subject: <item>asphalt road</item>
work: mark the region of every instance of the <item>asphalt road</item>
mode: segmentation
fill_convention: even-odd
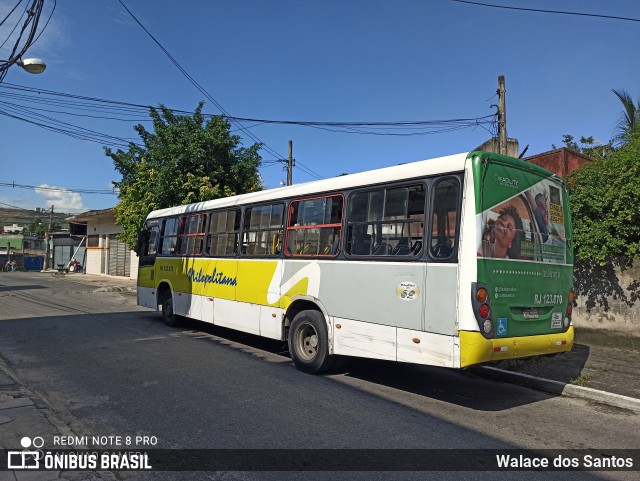
[[[459,371],[367,360],[351,361],[343,371],[323,376],[306,375],[294,369],[283,344],[192,321],[180,328],[165,327],[157,313],[136,306],[134,293],[95,292],[97,287],[70,275],[61,280],[43,273],[2,273],[0,279],[0,356],[8,369],[48,404],[65,428],[76,436],[116,435],[157,437],[156,448],[409,449],[509,449],[556,450],[561,455],[565,449],[640,449],[640,414],[575,399],[554,396],[513,385],[484,379]],[[152,479],[487,479],[542,479],[546,480],[637,479],[638,472],[509,472],[428,473],[371,473],[337,472],[329,473],[156,473]],[[125,472],[122,479],[137,479],[143,476]]]

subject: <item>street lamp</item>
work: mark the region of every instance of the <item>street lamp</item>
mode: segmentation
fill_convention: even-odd
[[[10,65],[14,63],[19,66],[24,70],[29,73],[34,74],[40,74],[44,72],[46,68],[46,65],[42,59],[36,58],[28,58],[24,59],[19,59],[14,62],[9,63],[9,60],[0,60],[0,71],[6,70]]]
[[[42,59],[38,58],[28,58],[23,60],[18,60],[16,63],[27,72],[33,74],[40,74],[44,72],[46,68],[46,65]]]

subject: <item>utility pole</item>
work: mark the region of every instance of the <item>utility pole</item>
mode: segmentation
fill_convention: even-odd
[[[48,229],[45,236],[46,247],[45,250],[45,256],[43,270],[47,270],[49,266],[50,250],[50,233],[52,225],[53,217],[54,206],[52,204],[50,211],[50,215]]]
[[[499,97],[498,116],[498,138],[499,146],[498,150],[500,155],[507,155],[507,141],[506,118],[506,102],[505,77],[501,74],[498,78],[498,90],[497,92]]]
[[[293,143],[290,139],[288,144],[289,146],[289,152],[287,168],[287,186],[288,186],[292,185],[292,181],[293,159]]]

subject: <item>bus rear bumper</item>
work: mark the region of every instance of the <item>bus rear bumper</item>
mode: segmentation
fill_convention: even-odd
[[[574,329],[571,325],[566,332],[560,333],[518,337],[486,339],[479,332],[459,331],[460,345],[460,368],[492,361],[497,361],[560,353],[570,351],[574,341]]]

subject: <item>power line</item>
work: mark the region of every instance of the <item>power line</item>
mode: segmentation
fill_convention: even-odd
[[[0,86],[0,114],[21,120],[55,132],[84,140],[126,148],[135,143],[133,139],[126,139],[105,134],[56,119],[38,112],[126,122],[137,122],[151,120],[138,118],[143,114],[147,115],[152,106],[148,105],[90,97],[6,83]],[[237,122],[254,123],[248,127],[243,125],[242,130],[266,124],[308,127],[336,133],[383,136],[410,136],[439,134],[463,129],[480,127],[488,131],[495,121],[495,114],[472,118],[460,118],[440,120],[405,121],[330,121],[262,119],[233,117],[227,114],[217,116],[237,125]],[[302,162],[298,160],[296,166],[305,173],[317,179],[324,179],[321,175]],[[277,163],[284,164],[276,152],[276,160],[262,162],[265,167]],[[194,115],[192,112],[165,107],[172,112],[181,115]],[[93,115],[85,112],[104,113],[107,115]],[[213,117],[212,113],[203,116]],[[28,105],[22,105],[17,102],[23,102]]]
[[[221,112],[230,118],[233,118],[216,99],[190,75],[162,44],[153,36],[126,6],[122,0],[118,0],[118,1],[134,20],[172,62],[191,84],[216,106]],[[283,156],[263,142],[250,131],[243,126],[240,122],[235,120],[231,121],[244,132],[253,140],[258,143],[267,151],[272,155],[273,155],[284,160]]]
[[[43,185],[45,186],[38,186],[15,183],[15,182],[7,183],[9,182],[0,182],[0,186],[23,189],[28,189],[40,191],[53,192],[73,193],[92,194],[117,195],[114,189],[92,189],[70,188],[54,187]]]
[[[19,0],[17,4],[13,7],[2,21],[0,21],[0,26],[2,26],[8,19],[17,8],[22,2],[24,0]]]
[[[409,121],[329,121],[261,119],[223,115],[217,115],[225,120],[255,123],[250,128],[266,124],[308,127],[347,134],[403,136],[425,135],[441,133],[491,124],[494,113],[481,117]],[[0,92],[0,96],[14,100],[28,102],[31,110],[36,110],[80,116],[90,116],[75,112],[76,110],[113,113],[118,117],[106,117],[95,115],[101,119],[136,122],[142,120],[138,118],[123,118],[123,116],[137,116],[147,112],[152,106],[140,104],[88,97],[6,83],[0,86],[6,89],[38,94],[32,95],[16,93]],[[54,111],[48,109],[32,107],[33,104],[42,104],[67,109],[67,111]],[[193,115],[193,112],[168,108],[171,112],[181,115]],[[47,98],[47,96],[63,98],[62,100]],[[202,114],[211,118],[214,114]],[[10,102],[1,102],[6,104],[15,105]]]
[[[4,80],[10,67],[18,62],[37,39],[36,35],[38,28],[39,21],[43,8],[44,0],[33,0],[30,7],[25,10],[27,16],[20,30],[12,50],[7,59],[0,64],[0,83]],[[17,8],[17,4],[11,11],[9,15]],[[14,29],[6,40],[8,40],[13,33]],[[24,12],[18,23],[18,25],[24,14]],[[7,17],[3,21],[3,23],[9,18]],[[22,40],[26,33],[26,39]]]
[[[449,0],[453,2],[487,7],[511,10],[526,11],[542,13],[560,14],[564,15],[581,16],[627,21],[640,22],[640,19],[627,17],[615,16],[577,12],[564,11],[540,9],[529,8],[490,4],[465,0]]]

